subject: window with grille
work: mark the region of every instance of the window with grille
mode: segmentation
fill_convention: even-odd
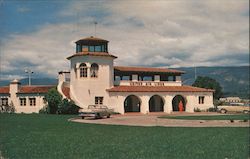
[[[29,98],[30,107],[31,106],[36,106],[36,98]]]
[[[202,96],[199,96],[199,104],[204,104],[204,98],[206,97]]]
[[[95,104],[97,104],[102,105],[103,103],[103,97],[95,97]]]
[[[20,98],[20,106],[26,106],[26,98]]]
[[[87,65],[84,63],[83,62],[80,66],[80,77],[87,77]]]

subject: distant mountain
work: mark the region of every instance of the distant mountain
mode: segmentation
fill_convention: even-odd
[[[219,82],[223,89],[224,96],[239,96],[242,98],[249,98],[250,89],[249,80],[249,66],[243,66],[239,67],[196,67],[196,76],[207,76],[214,79]],[[178,68],[176,69],[181,70],[186,72],[182,77],[183,83],[187,85],[191,85],[194,83],[195,79],[195,70],[192,66],[192,68],[188,67],[181,67],[183,68]]]
[[[249,67],[247,66],[243,66],[241,67],[196,67],[196,76],[207,76],[212,78],[219,82],[223,89],[224,96],[238,96],[242,98],[249,98],[250,90],[249,92],[250,87],[249,82]],[[180,68],[174,68],[180,70],[187,72],[182,76],[182,78],[183,84],[187,85],[191,85],[194,83],[195,79],[195,69],[192,67],[182,67]],[[32,85],[56,85],[57,83],[57,79],[51,78],[33,78],[32,81]],[[0,81],[0,86],[4,86],[9,85],[10,81]],[[28,80],[27,78],[25,79],[21,79],[20,81],[22,85],[26,85],[28,84]]]
[[[57,79],[51,78],[32,78],[31,80],[31,84],[34,85],[57,85],[58,81]],[[0,86],[5,86],[9,85],[10,81],[8,80],[2,80],[4,81],[0,81]],[[23,78],[25,79],[21,79],[20,82],[22,85],[28,85],[28,78]]]

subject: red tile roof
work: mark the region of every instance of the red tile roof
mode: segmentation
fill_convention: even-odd
[[[70,96],[70,88],[68,87],[63,87],[62,90],[63,94],[69,99],[71,99]]]
[[[50,89],[56,87],[54,86],[22,86],[19,91],[18,93],[28,94],[33,93],[47,93]]]
[[[175,69],[160,68],[144,67],[134,67],[120,66],[116,66],[113,68],[117,71],[126,72],[151,72],[166,73],[185,73],[184,71],[174,70]]]
[[[9,94],[9,86],[5,86],[7,87],[0,87],[0,94]]]
[[[107,91],[112,92],[214,92],[214,90],[210,89],[201,88],[189,86],[116,86],[110,89],[107,89]]]
[[[108,57],[117,58],[117,57],[108,53],[100,52],[79,52],[77,53],[76,53],[66,58],[68,59],[68,60],[72,58],[72,57],[81,56],[89,56],[87,55],[92,56],[104,56]]]

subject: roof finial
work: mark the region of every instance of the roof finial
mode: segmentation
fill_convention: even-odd
[[[96,37],[96,26],[98,23],[96,21],[94,22],[95,28],[94,36]]]

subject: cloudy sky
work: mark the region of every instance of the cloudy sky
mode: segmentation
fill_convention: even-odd
[[[98,21],[96,36],[109,40],[109,52],[119,57],[114,65],[137,66],[173,67],[212,66],[236,66],[249,65],[249,0],[212,0],[197,1],[185,0],[165,0],[157,1],[149,0],[99,1],[70,1],[56,0],[52,1],[44,0],[31,1],[27,0],[0,0],[0,79],[6,79],[21,78],[26,76],[24,70],[29,68],[35,72],[34,76],[39,77],[56,77],[58,71],[69,69],[69,61],[65,59],[75,52],[75,41],[81,38],[94,35],[94,22]]]

